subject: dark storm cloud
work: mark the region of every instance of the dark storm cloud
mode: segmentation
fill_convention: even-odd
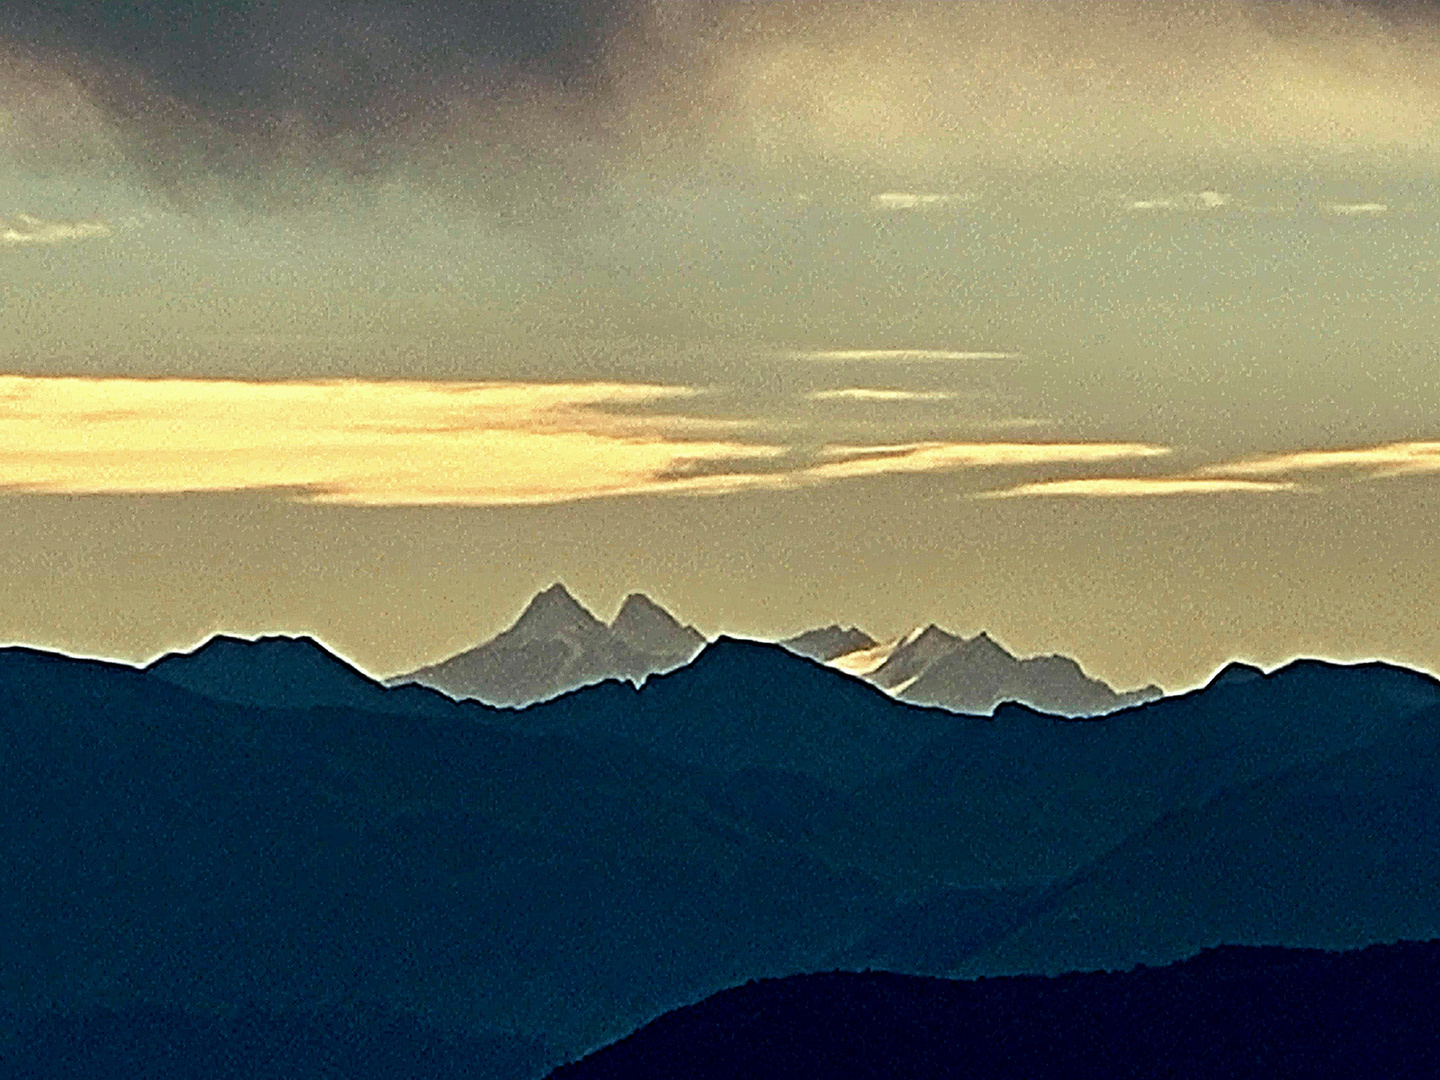
[[[336,2],[332,0],[240,0],[229,4],[204,0],[104,0],[63,4],[21,2],[5,4],[0,29],[15,41],[57,54],[82,58],[106,68],[128,68],[158,90],[200,110],[289,112],[300,107],[320,122],[342,123],[382,98],[432,89],[452,78],[473,86],[526,79],[581,84],[596,77],[607,40],[633,6],[626,0],[418,0],[407,2]]]
[[[1437,5],[1412,2],[1097,5],[834,3],[742,4],[719,0],[482,0],[342,3],[331,0],[158,0],[49,3],[21,0],[0,6],[0,59],[28,89],[50,87],[53,115],[96,110],[98,157],[113,152],[195,200],[195,176],[249,181],[248,190],[275,198],[295,193],[323,174],[353,179],[406,167],[445,180],[535,173],[593,175],[620,162],[643,173],[718,161],[738,170],[832,167],[902,180],[1010,158],[1028,167],[1241,147],[1432,146]],[[77,140],[42,131],[31,139],[59,150]]]
[[[105,142],[173,193],[186,194],[196,174],[217,176],[274,196],[303,185],[316,170],[357,177],[382,173],[416,156],[418,146],[442,152],[457,102],[491,111],[545,97],[582,102],[602,88],[606,43],[624,24],[632,6],[629,0],[494,0],[339,3],[328,0],[256,0],[223,4],[202,0],[105,1],[67,4],[13,3],[0,10],[0,53],[8,52],[33,67],[31,81],[73,84],[107,129]],[[508,135],[503,121],[487,130],[498,149]]]

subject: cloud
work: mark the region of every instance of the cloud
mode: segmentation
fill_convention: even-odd
[[[1137,443],[1100,443],[926,442],[920,443],[870,447],[834,445],[823,448],[822,457],[831,459],[804,470],[801,476],[815,481],[899,473],[927,472],[971,468],[1017,467],[1062,464],[1083,464],[1156,457],[1171,453],[1168,447]]]
[[[1295,483],[1231,479],[1209,479],[1190,477],[1097,477],[1033,482],[995,491],[977,493],[976,498],[1014,498],[1044,496],[1059,496],[1100,498],[1199,495],[1238,492],[1271,492],[1296,488]]]
[[[941,391],[919,391],[858,387],[811,392],[808,396],[811,400],[824,401],[897,402],[951,400],[956,396],[952,393]]]
[[[0,245],[11,246],[60,243],[71,241],[111,236],[111,228],[103,221],[71,221],[45,220],[22,212],[8,219],[0,218]]]
[[[820,350],[796,351],[789,354],[794,359],[828,362],[886,361],[891,362],[928,362],[1018,359],[1022,354],[997,351],[963,351],[920,349],[851,349],[847,350]]]
[[[1324,470],[1356,470],[1379,478],[1426,473],[1440,473],[1440,441],[1403,441],[1355,448],[1333,449],[1316,449],[1268,455],[1205,467],[1201,472],[1210,475],[1237,476],[1268,476]]]
[[[1184,208],[1197,209],[1216,209],[1232,204],[1232,196],[1210,189],[1200,191],[1174,196],[1148,199],[1134,200],[1129,203],[1129,209],[1143,211],[1168,210]]]
[[[1386,204],[1371,202],[1363,203],[1329,203],[1326,208],[1330,213],[1345,216],[1378,216],[1386,214],[1389,208]]]
[[[891,191],[878,194],[872,197],[871,205],[877,209],[892,210],[924,209],[953,204],[965,203],[974,201],[974,196],[958,194],[921,194]]]
[[[661,410],[666,404],[696,397],[688,387],[607,383],[503,383],[339,380],[255,382],[223,380],[7,376],[0,376],[0,490],[43,494],[166,494],[267,489],[287,492],[304,501],[337,505],[536,505],[610,496],[658,494],[711,495],[750,490],[778,490],[867,476],[977,468],[1093,463],[1165,455],[1166,447],[1131,443],[920,443],[874,446],[830,445],[808,455],[787,447],[716,437],[730,428]]]
[[[862,175],[900,210],[933,205],[945,177],[1036,168],[1267,160],[1272,153],[1360,153],[1440,150],[1440,21],[1420,4],[1159,2],[1062,4],[726,3],[713,0],[551,0],[543,4],[421,0],[399,4],[315,2],[197,5],[190,0],[94,5],[11,0],[0,7],[0,109],[19,118],[14,126],[29,155],[73,157],[72,118],[82,113],[96,154],[120,156],[162,185],[202,206],[215,177],[256,198],[293,183],[322,196],[334,182],[409,170],[449,189],[457,178],[493,180],[485,196],[525,201],[531,172],[548,170],[560,192],[624,174],[656,176],[695,165],[771,180],[769,169],[852,178]]]
[[[1204,466],[1186,475],[1150,477],[1101,477],[1036,481],[978,495],[987,499],[1038,496],[1129,497],[1213,494],[1231,492],[1269,492],[1300,489],[1297,474],[1339,470],[1349,470],[1377,478],[1440,473],[1440,441],[1409,441],[1354,448],[1309,450],[1275,454]]]
[[[636,407],[691,395],[686,388],[627,384],[447,383],[364,381],[295,382],[0,376],[0,486],[15,491],[58,494],[122,494],[289,489],[306,501],[348,505],[507,505],[555,503],[603,496],[670,492],[699,494],[780,484],[776,476],[680,476],[687,461],[709,458],[765,460],[783,453],[783,448],[679,436],[680,418],[604,411],[619,406]]]

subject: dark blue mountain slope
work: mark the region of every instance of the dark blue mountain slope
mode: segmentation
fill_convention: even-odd
[[[230,702],[292,709],[319,706],[355,708],[373,712],[447,714],[452,701],[440,692],[415,685],[390,689],[360,672],[310,637],[271,636],[250,640],[217,634],[191,652],[166,654],[145,667],[147,672],[174,684],[215,699]],[[473,709],[489,709],[474,702]]]
[[[957,888],[1029,883],[1069,875],[1170,810],[1199,804],[1226,787],[1386,738],[1409,716],[1440,703],[1440,683],[1421,673],[1382,664],[1344,665],[1302,660],[1263,677],[1219,683],[1197,691],[1086,720],[1057,719],[1017,705],[1002,706],[991,721],[956,720],[914,756],[898,776],[884,777],[852,796],[871,820],[890,823],[890,831],[874,837],[876,849],[891,852],[895,860],[933,868]]]
[[[1217,943],[1270,943],[1337,948],[1408,938],[1440,938],[1440,707],[1413,714],[1378,741],[1228,788],[1200,805],[1172,811],[1052,890],[1010,933],[966,962],[961,971],[1057,971],[1124,967],[1137,962],[1165,962]]]
[[[1218,1080],[1368,1076],[1432,1076],[1440,1074],[1440,1038],[1432,1015],[1440,972],[1440,942],[1380,946],[1343,954],[1299,950],[1224,948],[1166,968],[1141,968],[1127,973],[989,979],[955,982],[878,972],[817,974],[753,982],[660,1017],[626,1038],[551,1074],[553,1080],[697,1080],[784,1077],[800,1080],[1022,1080],[1113,1077]]]
[[[588,688],[513,715],[518,729],[630,740],[668,758],[726,771],[747,768],[768,768],[807,775],[836,788],[852,788],[891,774],[912,760],[921,747],[959,722],[955,713],[901,704],[864,682],[787,651],[782,646],[722,637],[704,649],[691,663],[670,673],[650,677],[639,690],[616,682]]]
[[[393,715],[335,708],[275,709],[215,701],[128,667],[7,649],[0,657],[0,899],[9,943],[0,955],[0,1010],[21,1018],[96,1006],[161,1008],[179,1012],[251,1005],[266,1010],[337,1009],[368,1001],[476,1036],[516,1029],[561,1048],[591,1045],[677,1002],[757,972],[801,971],[852,938],[889,905],[886,890],[864,874],[841,873],[773,829],[750,828],[722,779],[618,743],[601,746],[486,727],[460,706],[444,717]]]
[[[8,1080],[259,1080],[334,1080],[517,1080],[543,1072],[549,1051],[534,1040],[509,1034],[478,1038],[430,1027],[407,1015],[371,1008],[323,1014],[294,1011],[273,1013],[247,1008],[220,1015],[145,1009],[119,1011],[93,1008],[49,1015],[7,1040],[0,1040],[0,1063]]]
[[[304,643],[279,644],[305,708],[268,707],[243,647],[188,690],[151,671],[18,649],[0,650],[0,906],[9,935],[0,956],[0,1008],[17,1024],[98,1007],[203,1015],[247,1006],[271,1013],[345,1010],[365,1001],[480,1040],[512,1031],[574,1053],[679,1003],[753,976],[897,961],[925,970],[987,955],[1045,913],[1033,897],[1154,827],[1251,785],[1343,758],[1356,806],[1374,806],[1308,847],[1270,843],[1253,822],[1277,817],[1279,804],[1234,803],[1246,826],[1196,865],[1217,882],[1225,859],[1254,862],[1250,880],[1263,882],[1267,860],[1314,863],[1307,889],[1338,888],[1326,918],[1341,918],[1352,901],[1364,933],[1409,932],[1399,915],[1431,910],[1425,866],[1412,841],[1432,826],[1423,799],[1386,803],[1367,796],[1366,777],[1423,779],[1425,710],[1440,707],[1435,681],[1398,668],[1303,663],[1091,721],[1067,721],[1012,707],[984,719],[908,707],[857,681],[766,645],[721,641],[689,667],[636,688],[606,683],[527,710],[495,710],[425,694],[415,710]],[[1355,893],[1357,878],[1326,862],[1325,844],[1391,853],[1359,864],[1393,900],[1386,910]],[[1281,942],[1306,929],[1286,906],[1254,907],[1257,926]],[[1188,865],[1161,847],[1151,861],[1171,875],[1148,888],[1176,892]],[[1236,924],[1195,918],[1177,941],[1206,943]],[[1313,791],[1296,823],[1330,821]],[[1144,956],[1151,942],[1139,933],[1115,938]]]

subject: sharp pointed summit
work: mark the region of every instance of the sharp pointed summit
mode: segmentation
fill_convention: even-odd
[[[504,633],[518,640],[542,640],[559,637],[569,640],[599,639],[606,635],[606,626],[574,598],[562,583],[557,582],[534,596],[512,627]]]
[[[866,680],[906,702],[938,706],[958,712],[988,714],[1005,701],[1019,702],[1050,714],[1073,716],[1098,715],[1161,697],[1160,688],[1152,686],[1121,693],[1088,676],[1072,658],[1056,655],[1018,658],[983,630],[970,638],[960,637],[932,623],[920,626],[888,644],[878,645],[863,634],[850,650],[841,649],[827,654],[826,646],[840,643],[845,632],[837,626],[816,629],[781,643],[786,647]]]
[[[915,629],[900,640],[884,662],[871,673],[870,680],[880,686],[892,690],[915,679],[932,663],[961,644],[962,639],[943,630],[933,623]]]
[[[705,644],[705,637],[692,627],[683,625],[667,611],[644,594],[636,592],[628,594],[610,625],[610,630],[637,651],[660,657],[676,657],[680,663],[688,662]]]
[[[861,650],[874,648],[878,643],[870,635],[855,627],[842,627],[836,623],[825,627],[811,630],[779,642],[783,647],[796,654],[824,662]]]
[[[692,627],[681,626],[669,613],[639,592],[628,596],[612,624],[608,626],[581,604],[562,583],[556,582],[535,595],[512,626],[492,639],[441,662],[386,681],[388,685],[416,682],[458,698],[473,698],[492,705],[524,705],[554,697],[579,687],[611,679],[638,679],[685,664],[706,642]]]

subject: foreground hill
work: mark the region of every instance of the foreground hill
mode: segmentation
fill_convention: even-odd
[[[509,719],[519,730],[632,741],[670,759],[732,772],[744,768],[778,770],[810,777],[840,789],[851,789],[887,776],[914,760],[928,743],[966,720],[943,710],[920,708],[896,702],[871,686],[771,644],[721,637],[685,666],[669,673],[651,676],[641,689],[612,681],[511,715]]]
[[[58,1031],[94,1045],[116,1015],[188,1038],[250,1039],[238,1016],[272,1034],[298,1025],[326,1047],[366,1008],[393,1018],[416,1038],[490,1046],[499,1059],[552,1063],[619,1036],[668,1009],[751,978],[849,966],[938,974],[1043,969],[1045,955],[1116,966],[1222,941],[1312,942],[1307,910],[1346,927],[1342,945],[1422,932],[1438,906],[1429,781],[1440,684],[1405,668],[1299,662],[1269,674],[1235,666],[1195,693],[1084,721],[1007,705],[988,718],[908,706],[861,681],[768,644],[721,639],[686,666],[637,686],[611,681],[524,709],[494,708],[421,689],[380,687],[308,639],[222,640],[144,670],[23,649],[0,649],[0,903],[9,937],[0,955],[0,1027],[15,1054]]]
[[[562,584],[557,583],[534,597],[514,625],[492,639],[441,662],[386,680],[392,687],[414,682],[459,698],[471,698],[494,705],[524,705],[554,697],[569,690],[610,679],[639,680],[652,673],[670,670],[689,661],[705,645],[705,638],[692,627],[682,626],[665,610],[640,593],[628,595],[611,624],[606,625],[575,600]]]
[[[1171,967],[1116,973],[953,982],[884,973],[803,975],[748,984],[661,1017],[625,1039],[551,1074],[553,1080],[636,1080],[786,1077],[819,1080],[951,1080],[955,1078],[1034,1080],[1039,1077],[1242,1078],[1440,1075],[1440,1041],[1432,1011],[1440,978],[1440,942],[1385,945],[1345,954],[1279,949],[1220,948]]]
[[[1440,711],[1431,708],[1390,729],[1382,740],[1228,788],[1201,805],[1172,811],[1049,892],[1018,928],[968,961],[969,970],[1057,972],[1167,962],[1215,943],[1280,943],[1331,948],[1353,947],[1379,940],[1440,936]]]
[[[0,766],[5,777],[0,897],[9,942],[0,955],[0,1015],[10,1025],[93,1010],[149,1008],[188,1015],[252,1007],[269,1014],[347,1011],[370,1003],[481,1039],[513,1035],[560,1050],[614,1035],[680,1000],[755,973],[804,969],[851,938],[886,905],[887,890],[865,875],[838,872],[779,832],[751,827],[723,777],[665,761],[633,745],[582,743],[554,735],[528,736],[485,723],[494,710],[452,702],[444,717],[327,707],[280,709],[210,699],[133,667],[0,649]]]

